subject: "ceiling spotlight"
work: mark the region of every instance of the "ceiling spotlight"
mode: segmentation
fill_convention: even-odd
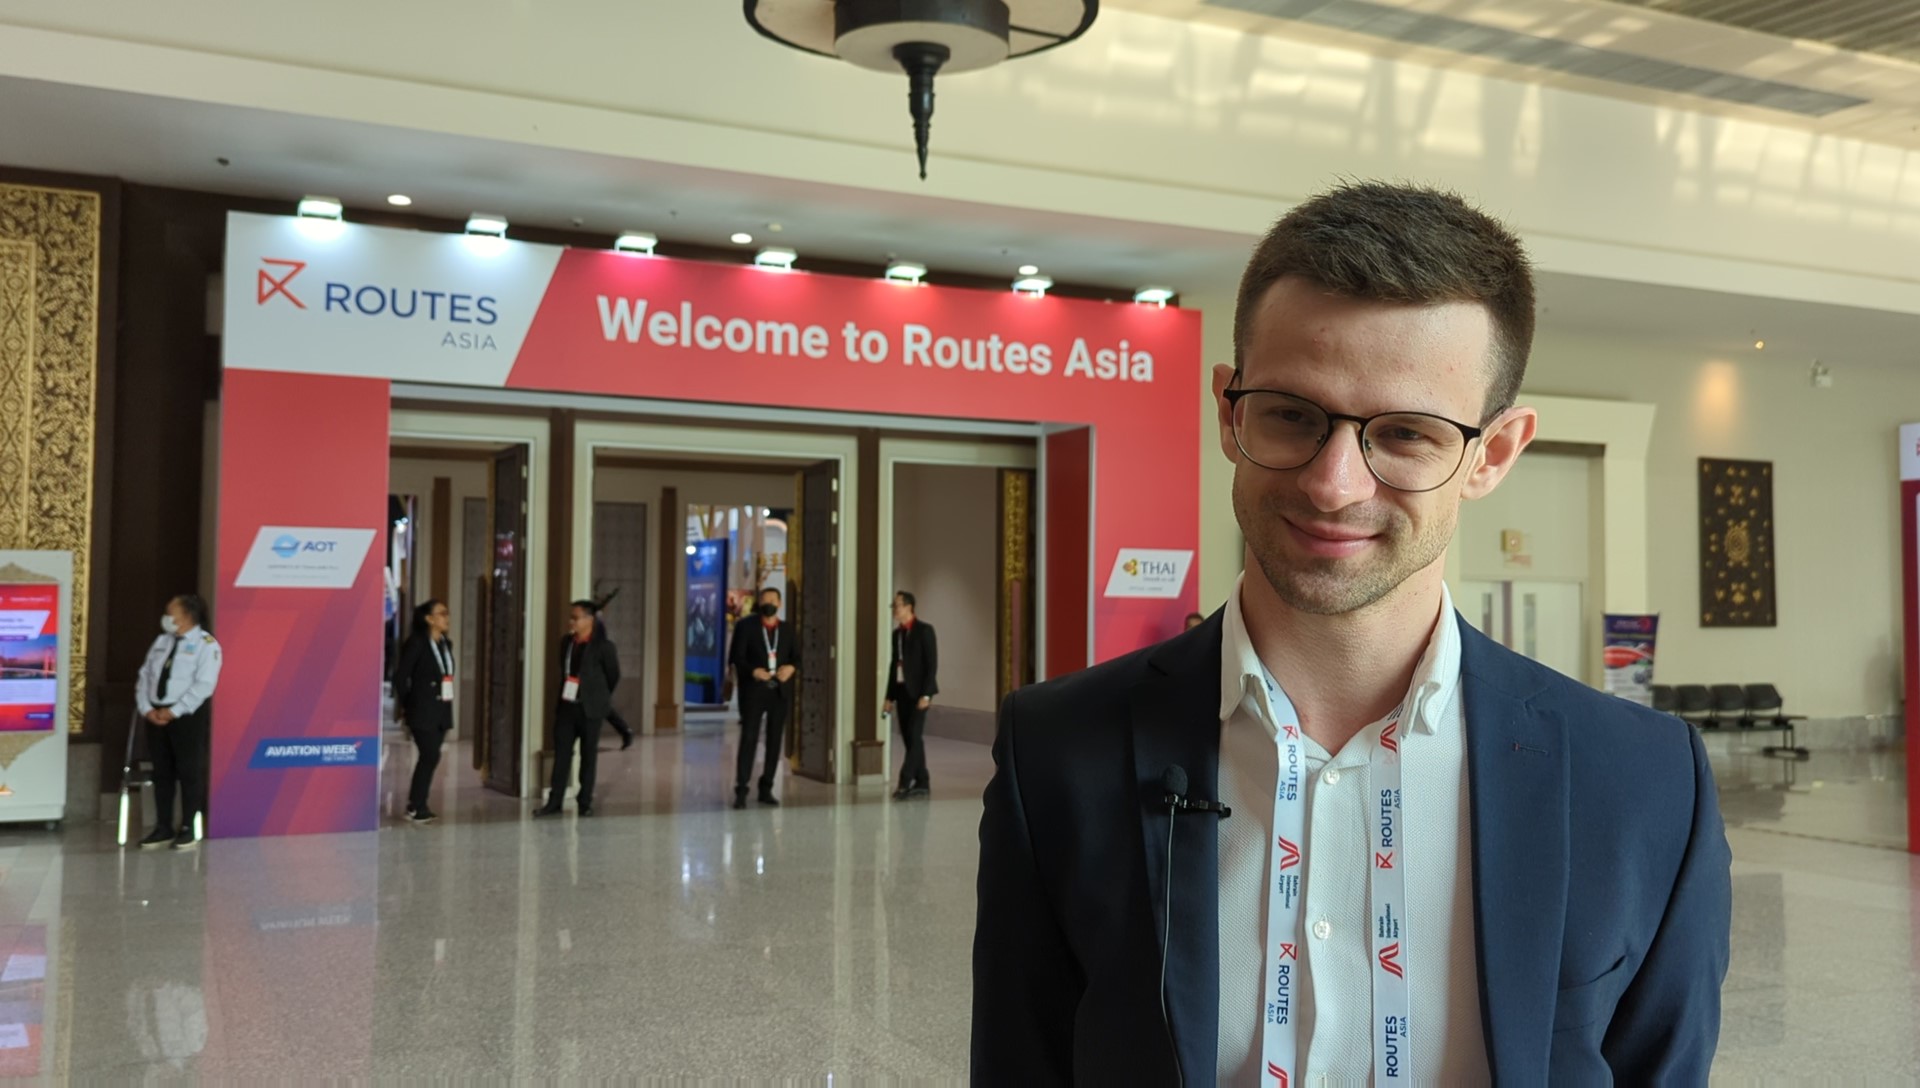
[[[614,248],[616,252],[652,255],[657,245],[658,239],[654,234],[646,232],[630,231],[621,234],[615,239]]]
[[[753,263],[758,267],[784,271],[790,270],[797,258],[797,254],[793,249],[782,247],[764,247],[757,254]]]
[[[1045,276],[1029,275],[1015,280],[1012,285],[1013,290],[1019,294],[1037,297],[1044,296],[1053,286],[1053,280]]]
[[[730,240],[737,245],[750,245],[753,241],[753,236],[745,232],[737,232],[732,235]]]
[[[1073,41],[1088,31],[1098,12],[1098,0],[843,0],[837,3],[745,0],[745,19],[763,36],[801,51],[839,59],[871,70],[909,75],[909,99],[921,179],[925,179],[936,76],[940,72],[956,73],[988,68],[1004,60],[1026,56]]]
[[[1158,286],[1149,286],[1138,289],[1133,296],[1136,303],[1157,305],[1163,307],[1176,296],[1176,292],[1171,288]]]
[[[1764,339],[1756,339],[1754,346],[1755,350],[1764,350],[1766,345]]]
[[[923,264],[904,261],[895,261],[886,266],[885,277],[888,281],[913,285],[919,284],[928,272]]]
[[[337,198],[315,195],[306,195],[297,204],[297,215],[306,218],[340,220],[343,215],[343,205]]]
[[[409,195],[396,193],[390,195],[386,198],[389,205],[397,207],[407,207],[413,205],[413,200]]]
[[[1038,276],[1040,270],[1037,265],[1027,264],[1019,267],[1017,271],[1019,276],[1026,277]]]
[[[504,237],[508,227],[508,222],[504,216],[493,214],[476,212],[471,215],[466,225],[466,233],[470,234],[497,237]]]

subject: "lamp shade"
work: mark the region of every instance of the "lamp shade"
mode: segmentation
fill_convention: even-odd
[[[1098,14],[1098,0],[743,0],[747,22],[764,37],[796,49],[882,72],[906,72],[910,81],[909,97],[922,178],[925,174],[935,75],[984,69],[1009,59],[1026,56],[1071,42],[1086,32]]]

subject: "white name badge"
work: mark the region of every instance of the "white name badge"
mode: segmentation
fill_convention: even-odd
[[[454,684],[452,676],[443,677],[440,687],[440,700],[444,702],[451,702],[454,698]]]
[[[905,675],[904,674],[904,665],[898,665],[896,668],[896,676],[895,678],[897,683],[904,684]]]
[[[767,656],[767,671],[772,672],[777,671],[777,653],[773,652],[769,652]]]
[[[570,702],[578,702],[579,684],[578,678],[570,677],[564,681],[562,695],[563,701]]]

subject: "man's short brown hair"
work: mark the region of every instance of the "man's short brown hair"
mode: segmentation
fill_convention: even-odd
[[[1368,182],[1346,184],[1306,201],[1283,217],[1258,245],[1242,277],[1234,324],[1235,370],[1241,370],[1255,312],[1271,287],[1287,276],[1299,276],[1341,296],[1395,303],[1424,304],[1464,301],[1484,304],[1492,318],[1493,342],[1490,384],[1483,421],[1512,406],[1522,384],[1536,324],[1531,264],[1519,239],[1500,223],[1453,193],[1423,187]]]

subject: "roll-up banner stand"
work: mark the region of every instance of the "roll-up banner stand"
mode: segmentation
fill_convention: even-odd
[[[1920,749],[1920,422],[1901,426],[1899,457],[1901,484],[1902,557],[1905,643],[1903,656],[1905,729],[1907,742],[1908,804],[1908,848],[1910,853],[1920,853],[1920,762],[1913,754]]]

